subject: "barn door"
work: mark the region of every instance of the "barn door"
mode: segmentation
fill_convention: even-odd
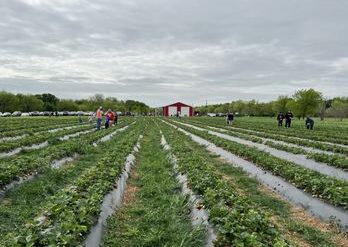
[[[185,117],[189,116],[190,111],[189,107],[181,107],[181,116]]]

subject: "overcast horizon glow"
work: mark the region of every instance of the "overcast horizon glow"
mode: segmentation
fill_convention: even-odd
[[[41,93],[48,92],[62,98],[84,98],[100,93],[120,99],[132,99],[144,102],[151,106],[160,106],[179,101],[194,105],[227,102],[240,99],[248,100],[253,99],[264,102],[276,99],[280,95],[292,95],[295,90],[311,87],[322,92],[327,97],[348,96],[348,0],[329,1],[323,0],[218,0],[214,1],[202,0],[141,0],[0,0],[0,89],[16,93]]]

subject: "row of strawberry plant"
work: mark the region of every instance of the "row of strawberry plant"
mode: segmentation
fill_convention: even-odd
[[[56,132],[49,132],[47,131],[43,133],[40,132],[40,133],[29,136],[24,137],[24,138],[18,140],[6,141],[0,143],[0,152],[7,152],[13,150],[17,148],[34,145],[35,144],[42,143],[46,141],[68,135],[89,130],[93,127],[84,125],[76,128],[60,130]]]
[[[3,123],[0,127],[0,131],[3,133],[9,133],[24,130],[29,128],[33,129],[38,128],[50,126],[64,125],[71,124],[76,124],[79,120],[75,117],[71,118],[51,118],[29,119],[18,119],[18,123],[12,119],[8,122]],[[82,119],[86,120],[86,117]]]
[[[240,119],[237,119],[233,125],[233,130],[238,131],[245,133],[254,135],[258,135],[267,134],[273,136],[277,136],[285,138],[299,139],[304,142],[304,145],[306,145],[306,142],[310,144],[311,143],[317,143],[335,147],[342,147],[339,145],[334,145],[340,142],[334,142],[330,143],[328,140],[314,141],[316,138],[306,137],[308,135],[318,135],[317,131],[313,132],[309,131],[301,131],[297,129],[293,129],[275,128],[269,126],[268,123],[268,128],[262,129],[258,129],[257,123],[254,123],[248,127],[241,124],[234,124]],[[206,118],[193,118],[188,121],[201,122],[199,123],[208,124],[213,126],[225,128],[231,128],[228,126],[226,126],[226,123],[220,119]],[[345,137],[338,131],[336,131],[336,134],[325,133],[328,137],[333,138],[336,140],[340,139],[340,138],[347,142]],[[328,141],[329,143],[324,143]],[[340,143],[343,144],[345,143]]]
[[[317,129],[314,131],[309,131],[303,128],[300,129],[296,128],[288,128],[290,129],[282,128],[276,128],[276,121],[272,124],[265,120],[259,121],[252,118],[245,120],[245,118],[237,118],[234,122],[233,126],[246,130],[252,131],[265,132],[271,134],[277,135],[281,135],[285,137],[296,137],[305,140],[311,140],[325,142],[329,142],[333,144],[343,144],[348,145],[348,136],[344,133],[346,129],[341,130],[341,131],[337,129],[329,131],[328,129],[321,131]],[[195,118],[193,119],[201,122],[223,126],[227,126],[224,120],[220,118]]]
[[[218,146],[223,148],[245,159],[249,160],[255,164],[271,172],[275,175],[282,177],[293,184],[297,187],[306,191],[316,197],[319,197],[336,206],[341,206],[348,209],[348,183],[344,181],[327,176],[315,171],[299,166],[294,163],[269,155],[267,152],[261,151],[253,147],[251,147],[218,137],[207,132],[209,131],[202,131],[191,128],[175,122],[174,124],[180,126],[181,128],[210,141]]]
[[[252,134],[252,135],[261,137],[266,138],[287,142],[302,146],[320,149],[326,151],[334,152],[335,153],[348,154],[348,148],[332,144],[328,144],[317,142],[307,140],[303,139],[295,138],[289,136],[285,136],[277,134],[272,134],[265,132],[253,132],[251,133],[250,130],[238,129],[233,129],[233,131],[246,134]],[[232,130],[231,129],[230,127],[226,127],[226,125],[216,124],[208,124],[216,127],[228,129]],[[188,121],[192,123],[192,120]]]
[[[309,218],[301,220],[293,214],[293,207],[278,196],[264,188],[256,178],[251,176],[239,167],[236,167],[225,161],[220,159],[214,155],[212,156],[210,152],[198,145],[193,143],[190,147],[194,149],[201,158],[205,160],[209,160],[209,163],[216,168],[218,172],[222,174],[224,178],[228,181],[229,185],[245,196],[260,209],[270,215],[272,215],[272,222],[279,227],[282,235],[286,236],[286,239],[289,240],[291,245],[296,246],[301,245],[301,240],[304,240],[308,246],[333,247],[338,247],[333,239],[337,237],[337,234],[332,234],[336,229],[332,231],[324,232],[319,229],[317,225],[308,225],[308,219],[313,220]]]
[[[7,233],[15,231],[18,227],[23,225],[31,219],[36,216],[45,203],[46,199],[59,191],[63,188],[74,182],[77,177],[87,169],[95,165],[99,160],[108,155],[113,150],[114,146],[128,135],[128,130],[126,131],[119,131],[114,137],[103,142],[98,142],[97,147],[89,148],[87,152],[79,155],[79,157],[72,162],[60,167],[59,169],[48,169],[46,170],[34,179],[21,184],[7,191],[2,200],[0,198],[0,239],[4,238]]]
[[[14,158],[8,159],[2,159],[0,162],[0,188],[6,185],[14,180],[27,174],[29,174],[35,171],[43,171],[46,169],[51,167],[51,163],[55,160],[70,156],[75,153],[82,154],[87,152],[92,143],[107,135],[111,133],[117,129],[127,124],[127,122],[123,122],[123,123],[117,126],[117,128],[110,128],[110,129],[97,132],[93,132],[93,133],[87,136],[81,136],[72,139],[68,141],[60,142],[54,145],[49,146],[40,150],[34,152],[30,152]]]
[[[347,127],[343,125],[323,125],[323,122],[317,123],[315,127],[315,131],[309,131],[304,128],[304,120],[299,121],[293,121],[293,127],[288,129],[284,128],[277,128],[277,122],[275,119],[263,118],[237,118],[235,122],[236,127],[253,130],[260,131],[264,131],[269,133],[280,134],[288,136],[294,136],[299,138],[312,140],[319,141],[329,142],[348,145],[348,136],[345,132],[347,131]],[[218,121],[221,123],[222,121]]]
[[[27,135],[32,135],[36,134],[40,132],[49,131],[53,131],[56,129],[69,128],[81,125],[79,124],[75,121],[71,123],[67,123],[61,124],[62,123],[57,123],[46,125],[30,127],[29,126],[25,128],[18,130],[13,130],[2,132],[0,134],[0,139],[3,138],[7,138],[20,136]]]
[[[305,154],[308,159],[312,159],[318,162],[326,163],[328,165],[343,169],[345,170],[348,169],[348,159],[345,157],[340,155],[332,154],[320,153],[314,152],[310,152],[298,147],[293,147],[277,143],[270,141],[266,141],[265,144],[271,147],[296,154]]]
[[[179,242],[183,246],[203,246],[204,242],[202,231],[192,227],[189,213],[189,206],[185,197],[178,190],[179,185],[173,173],[173,167],[166,155],[166,152],[161,148],[159,131],[155,125],[151,125],[146,131],[143,139],[141,149],[137,156],[137,165],[134,169],[137,176],[132,177],[128,183],[131,192],[124,197],[133,199],[126,202],[108,221],[106,234],[104,238],[103,246],[177,246]],[[133,196],[132,191],[136,191]]]
[[[96,218],[100,212],[100,206],[104,196],[112,189],[118,176],[122,173],[126,157],[132,151],[141,131],[141,127],[139,123],[128,134],[128,136],[117,143],[109,154],[96,163],[93,167],[87,169],[76,179],[74,183],[59,191],[47,199],[47,203],[43,207],[35,218],[31,220],[14,232],[8,233],[4,239],[0,240],[6,246],[79,246],[85,235],[96,220]]]
[[[30,135],[38,134],[39,132],[48,131],[52,131],[56,129],[67,128],[78,126],[78,120],[75,118],[65,122],[59,121],[53,118],[53,120],[49,119],[51,122],[38,123],[30,125],[25,125],[25,123],[22,124],[24,124],[22,128],[13,130],[6,129],[6,132],[5,130],[0,133],[0,139],[2,138],[17,137],[17,136]],[[95,126],[95,122],[89,123],[86,122],[88,121],[83,121],[83,125],[90,124],[91,126]],[[122,117],[120,123],[124,119],[128,120],[128,117]],[[80,122],[79,125],[81,125]]]
[[[270,221],[269,217],[258,208],[246,197],[240,194],[232,187],[223,178],[213,166],[209,164],[209,160],[202,158],[191,146],[196,145],[187,136],[161,123],[162,128],[164,135],[172,149],[173,154],[178,158],[178,166],[181,172],[187,175],[190,187],[196,193],[202,197],[204,201],[204,206],[209,210],[209,219],[218,233],[218,237],[215,243],[216,246],[288,246],[287,242],[283,239],[279,231]]]
[[[17,127],[28,125],[37,125],[44,122],[48,123],[49,122],[59,122],[63,123],[68,121],[72,121],[72,118],[68,118],[64,117],[60,118],[51,118],[46,117],[42,118],[3,118],[1,119],[0,128],[8,128]]]
[[[348,169],[348,159],[343,156],[334,154],[330,154],[311,152],[299,147],[294,147],[273,142],[269,140],[265,141],[261,138],[249,134],[243,133],[236,131],[232,131],[229,129],[223,129],[223,132],[218,128],[213,130],[222,133],[226,133],[229,135],[257,143],[262,143],[266,145],[277,149],[296,154],[305,154],[308,159],[312,159],[318,162],[322,162],[335,167],[344,169]],[[206,129],[209,126],[196,122],[189,122],[189,123]]]

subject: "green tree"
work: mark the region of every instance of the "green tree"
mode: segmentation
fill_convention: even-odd
[[[1,91],[0,94],[0,112],[13,112],[19,110],[19,103],[18,99],[14,94],[3,91]]]
[[[215,112],[215,108],[217,108],[213,105],[208,105],[207,109],[207,113],[214,113]]]
[[[95,110],[92,104],[88,100],[84,99],[85,100],[76,100],[75,103],[77,104],[80,111],[93,111]]]
[[[282,112],[284,113],[288,111],[288,104],[291,99],[287,96],[279,96],[276,101],[274,101],[272,105],[272,110],[275,112],[273,113],[279,114],[277,113]]]
[[[99,106],[103,106],[103,105],[105,101],[105,97],[101,94],[95,94],[95,95],[91,97],[90,96],[88,100],[91,107],[93,111],[97,109]],[[104,108],[106,108],[105,105]]]
[[[43,101],[44,105],[44,110],[47,111],[56,111],[57,109],[57,104],[59,101],[59,100],[55,95],[48,93],[44,93],[46,94],[37,95],[35,96],[39,99]]]
[[[234,113],[238,113],[238,114],[242,115],[244,114],[244,110],[246,103],[244,101],[240,100],[232,102],[230,108],[231,106],[231,108]]]
[[[297,90],[293,96],[294,102],[292,105],[294,108],[293,110],[296,116],[304,118],[309,115],[315,115],[318,111],[319,107],[323,100],[322,93],[314,90],[315,89],[305,89],[301,90]]]
[[[19,101],[19,107],[20,111],[24,112],[41,111],[44,109],[44,104],[42,100],[32,95],[29,95],[17,94],[17,97]]]
[[[214,110],[215,113],[228,113],[230,109],[228,108],[230,108],[228,103],[224,103],[226,104],[221,104],[217,106],[216,107]]]
[[[57,105],[57,109],[60,111],[78,111],[79,109],[78,103],[77,105],[73,100],[62,99],[64,100],[60,100]]]
[[[342,120],[344,119],[342,118],[348,117],[348,97],[343,97],[341,98],[336,98],[332,101],[332,105],[330,110],[332,115],[335,117],[339,118]]]
[[[247,102],[246,102],[245,106],[243,110],[243,114],[249,116],[255,116],[256,114],[256,104],[257,104],[256,100],[251,100]]]
[[[331,107],[332,101],[333,100],[324,99],[323,100],[319,106],[319,115],[321,120],[324,120],[325,115],[327,110]]]
[[[270,103],[258,103],[256,106],[256,114],[259,116],[273,116],[275,115],[272,109],[272,102],[268,102]]]

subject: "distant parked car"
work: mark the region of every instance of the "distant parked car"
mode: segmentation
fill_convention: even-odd
[[[63,114],[63,116],[69,116],[69,112],[68,111],[64,111]]]
[[[35,112],[30,112],[29,115],[32,116],[38,116],[41,114],[37,111],[33,111]]]
[[[12,113],[12,116],[17,117],[22,115],[23,114],[19,111],[16,111]]]
[[[21,116],[23,117],[30,116],[30,114],[26,112],[24,114],[23,112]]]
[[[1,118],[3,113],[1,112],[0,112],[0,116]]]
[[[207,116],[212,117],[216,117],[216,113],[207,113]]]
[[[44,116],[44,112],[39,112],[39,116]]]
[[[131,112],[126,112],[125,111],[124,116],[135,116],[135,113]]]
[[[9,112],[4,112],[2,115],[2,117],[7,117],[11,116],[11,113]]]

